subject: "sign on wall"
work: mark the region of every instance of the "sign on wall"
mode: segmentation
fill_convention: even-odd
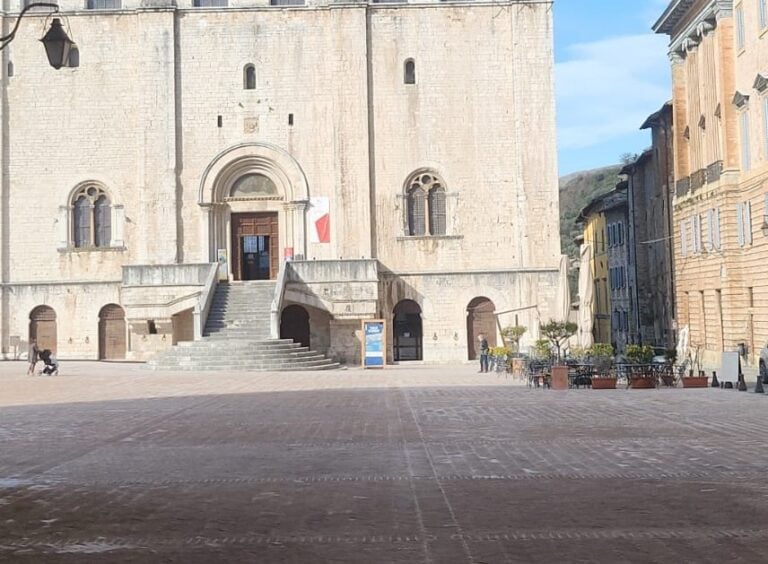
[[[228,268],[227,249],[218,249],[217,254],[217,259],[219,267],[218,270],[218,280],[222,281],[226,281],[228,278]]]
[[[330,243],[330,205],[329,198],[325,197],[315,197],[310,199],[310,203],[308,211],[309,227],[309,239],[311,243]]]
[[[362,325],[363,332],[362,355],[363,368],[383,368],[386,363],[386,358],[385,354],[386,348],[386,329],[385,320],[380,319],[374,320],[363,320]]]

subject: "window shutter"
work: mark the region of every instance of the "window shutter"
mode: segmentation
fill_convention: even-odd
[[[681,256],[683,257],[687,256],[686,225],[686,220],[681,220],[679,227],[680,231],[681,251]]]
[[[424,191],[420,188],[415,188],[410,191],[408,197],[408,213],[409,235],[414,236],[422,236],[426,234],[425,223],[425,196]]]
[[[706,250],[710,251],[714,249],[714,210],[710,209],[707,212],[707,245]]]
[[[83,247],[91,246],[91,208],[90,201],[84,196],[82,196],[75,201],[73,213],[74,218],[73,225],[73,230],[74,246],[78,248]]]
[[[768,160],[768,95],[763,97],[763,128],[764,138],[763,142],[765,154],[765,159]]]
[[[741,204],[737,204],[736,210],[737,218],[737,238],[739,247],[743,247],[745,243],[744,231],[743,214],[743,208]]]
[[[111,209],[109,202],[105,196],[101,196],[96,202],[95,207],[95,245],[98,247],[106,247],[110,246],[111,236]]]
[[[741,143],[742,171],[749,171],[751,164],[749,126],[749,111],[745,109],[740,115]]]
[[[745,36],[744,15],[743,8],[740,4],[736,9],[736,24],[737,28],[736,30],[737,48],[740,49],[744,48],[745,44]]]
[[[445,190],[441,187],[436,187],[429,190],[429,226],[431,235],[446,235],[446,199]]]
[[[752,245],[752,233],[751,210],[751,202],[748,201],[743,204],[744,209],[743,213],[744,223],[744,235],[745,245]]]
[[[768,12],[766,4],[767,4],[768,0],[758,0],[759,6],[759,17],[760,29],[765,28],[768,23]]]
[[[693,226],[694,248],[694,253],[700,253],[702,249],[701,248],[701,216],[698,214],[692,217]]]
[[[715,209],[713,212],[713,231],[714,229],[713,244],[715,249],[720,250],[721,248],[720,222],[719,217],[719,209]]]

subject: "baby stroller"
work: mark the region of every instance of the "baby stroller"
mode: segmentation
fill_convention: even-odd
[[[59,364],[51,350],[45,349],[38,354],[40,358],[44,363],[44,367],[41,374],[50,375],[58,374]]]

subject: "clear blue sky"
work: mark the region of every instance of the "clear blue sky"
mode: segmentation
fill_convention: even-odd
[[[637,153],[650,146],[650,132],[638,130],[646,117],[660,108],[671,96],[669,61],[667,57],[668,37],[651,32],[651,26],[662,13],[670,0],[555,0],[555,42],[559,164],[560,174],[618,163],[622,153]]]

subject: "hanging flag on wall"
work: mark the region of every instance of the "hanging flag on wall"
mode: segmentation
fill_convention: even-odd
[[[330,205],[329,198],[325,197],[310,198],[310,204],[308,212],[309,226],[309,238],[311,243],[330,243]]]

